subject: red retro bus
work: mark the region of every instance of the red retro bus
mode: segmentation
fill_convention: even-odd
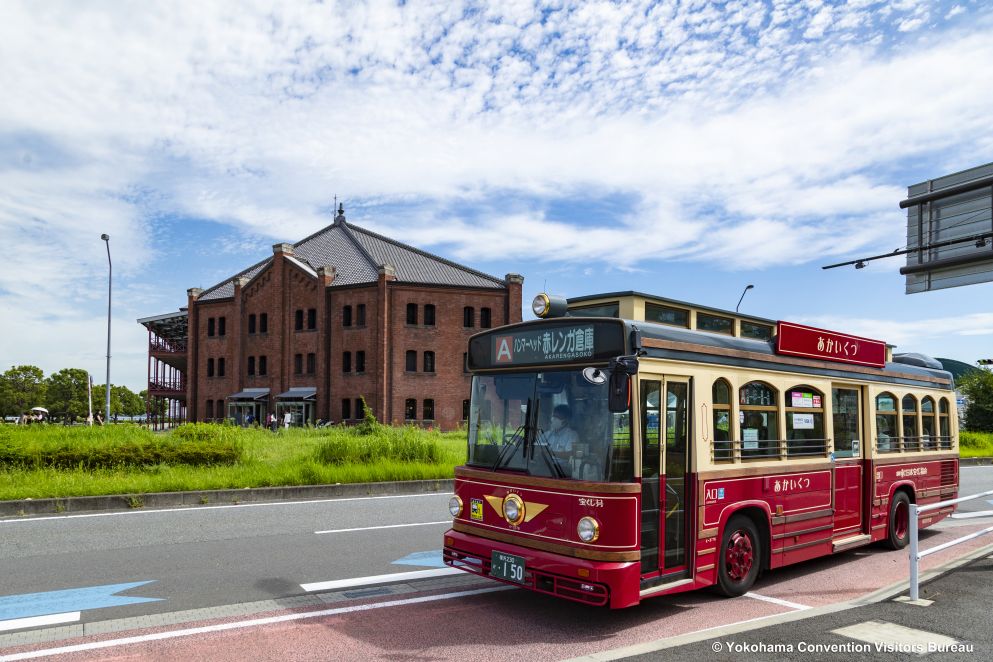
[[[516,324],[472,336],[467,357],[472,375],[467,464],[456,468],[451,529],[444,534],[444,560],[453,567],[582,603],[623,609],[649,597],[714,586],[729,597],[747,592],[760,572],[879,541],[898,549],[907,543],[909,503],[925,504],[958,496],[957,426],[952,377],[931,358],[901,354],[886,361],[886,346],[876,341],[780,322],[772,341],[737,338],[648,322],[607,318],[563,317]],[[953,511],[949,507],[921,520],[922,527],[937,522]]]

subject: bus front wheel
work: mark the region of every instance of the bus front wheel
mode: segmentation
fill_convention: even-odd
[[[888,522],[888,544],[890,548],[896,550],[903,549],[908,544],[910,523],[909,510],[910,500],[906,492],[900,490],[894,494],[890,507]]]
[[[757,528],[751,519],[741,514],[732,518],[725,527],[720,552],[718,567],[718,588],[721,593],[730,597],[740,596],[748,591],[756,580],[762,561],[763,547]]]

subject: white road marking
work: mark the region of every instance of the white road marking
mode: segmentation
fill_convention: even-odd
[[[316,535],[326,534],[373,530],[433,525],[440,525],[442,524],[451,525],[453,520],[449,520],[429,522],[387,525],[353,528],[330,530],[315,531]]]
[[[216,505],[212,506],[197,506],[143,510],[139,509],[124,511],[119,511],[70,515],[48,516],[29,518],[7,519],[0,519],[0,525],[8,524],[45,522],[54,520],[90,518],[179,512],[237,508],[273,507],[368,500],[429,497],[430,496],[449,496],[453,493],[432,492],[420,494],[359,497],[333,498],[313,500]]]
[[[776,598],[762,595],[752,592],[746,592],[743,597],[749,597],[754,599],[771,603],[797,610],[803,610],[810,609],[810,607],[805,605]]]
[[[294,621],[304,619],[316,618],[385,608],[452,599],[506,590],[514,590],[512,586],[499,586],[487,588],[398,600],[305,612],[299,612],[277,616],[155,633],[26,652],[0,656],[0,662],[7,662],[102,649],[176,638]]]
[[[359,586],[399,582],[411,580],[461,574],[466,572],[456,568],[447,567],[444,568],[388,574],[338,580],[301,584],[301,588],[308,592],[334,590]]]
[[[81,616],[81,611],[71,612],[4,620],[0,621],[0,631],[4,631],[50,625],[69,623],[79,621]]]
[[[914,629],[892,623],[881,621],[868,621],[830,631],[832,633],[870,643],[898,653],[915,653],[922,655],[929,653],[929,645],[936,647],[948,647],[959,642],[956,639],[940,634],[918,629]]]

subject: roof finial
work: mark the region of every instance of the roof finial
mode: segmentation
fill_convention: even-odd
[[[345,217],[343,203],[338,204],[337,214],[334,219],[334,223],[337,224],[341,223],[345,223]]]

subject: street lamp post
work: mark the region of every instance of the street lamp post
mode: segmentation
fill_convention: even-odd
[[[110,424],[111,408],[111,387],[110,376],[111,354],[111,306],[112,284],[112,264],[109,243],[110,238],[108,234],[102,234],[101,239],[105,241],[107,251],[108,263],[108,301],[107,340],[105,402],[105,424]]]
[[[736,307],[736,313],[738,312],[741,303],[744,297],[748,290],[753,289],[754,285],[752,284],[748,284],[743,291]]]

